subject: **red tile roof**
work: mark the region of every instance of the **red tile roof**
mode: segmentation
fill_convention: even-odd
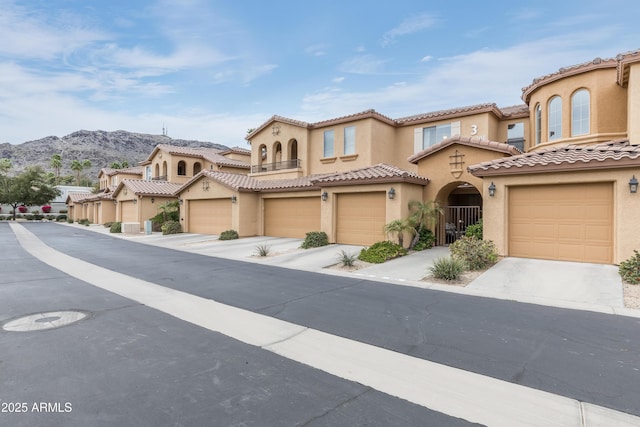
[[[204,176],[237,191],[271,192],[276,191],[302,191],[318,189],[332,186],[356,184],[369,184],[393,182],[409,182],[424,185],[428,184],[429,180],[414,173],[386,164],[383,163],[346,172],[324,174],[288,179],[260,180],[246,175],[224,172],[204,170],[190,180],[175,191],[174,195],[178,194],[186,189],[196,181]]]
[[[433,154],[443,149],[452,145],[457,144],[478,148],[505,153],[515,155],[521,154],[521,151],[509,144],[485,140],[475,137],[462,137],[458,135],[448,138],[421,151],[408,158],[408,161],[415,164],[420,160]]]
[[[640,167],[640,145],[630,145],[628,140],[624,139],[593,145],[565,145],[545,148],[519,155],[485,162],[467,167],[468,171],[475,176],[495,176],[513,174],[544,173],[560,171],[606,169],[626,167]]]
[[[85,193],[69,192],[67,196],[66,203],[80,203],[85,199],[93,197],[95,195],[92,193]]]
[[[146,160],[147,162],[151,160],[159,150],[166,152],[173,155],[177,155],[200,158],[211,162],[218,165],[243,169],[250,169],[250,164],[246,162],[225,157],[222,153],[230,152],[233,150],[222,150],[213,148],[197,147],[182,147],[165,144],[158,144]],[[239,149],[235,151],[247,154]]]
[[[121,181],[113,195],[114,196],[125,187],[137,195],[150,196],[172,196],[176,190],[180,188],[181,184],[164,181],[152,181],[128,179],[125,179]]]
[[[313,182],[323,186],[344,185],[348,185],[356,183],[402,182],[410,182],[418,184],[425,185],[429,182],[429,179],[416,174],[385,163],[375,165],[349,171],[327,175],[313,179]]]

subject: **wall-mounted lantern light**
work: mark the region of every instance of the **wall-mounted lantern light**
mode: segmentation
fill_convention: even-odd
[[[633,175],[629,182],[629,185],[630,193],[635,194],[633,193],[637,193],[638,189],[638,181],[635,176],[636,175]]]
[[[138,200],[137,199],[133,199],[133,203],[136,204],[137,204]]]
[[[237,201],[237,197],[235,194],[231,196],[231,201],[232,203],[236,203]]]
[[[488,188],[490,198],[495,196],[496,188],[496,187],[493,181],[492,181]]]
[[[209,185],[210,185],[209,181],[205,179],[205,180],[202,181],[202,186],[204,191],[208,191],[209,189]]]
[[[328,199],[328,194],[326,191],[321,194],[321,200],[323,201],[327,201]]]
[[[388,192],[388,198],[393,200],[395,198],[396,192],[394,188],[392,186]]]
[[[155,203],[155,199],[153,196],[151,199],[151,203]]]
[[[177,200],[179,201],[179,205],[183,205],[183,200],[184,199],[180,198]]]

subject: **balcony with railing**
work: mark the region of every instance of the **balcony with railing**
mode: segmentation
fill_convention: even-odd
[[[300,168],[301,163],[300,159],[295,159],[291,160],[271,163],[263,163],[259,165],[251,165],[251,173],[256,173],[276,171],[291,169],[295,169]]]
[[[154,177],[151,179],[154,181],[167,181],[167,175],[162,175],[164,176],[160,176]]]

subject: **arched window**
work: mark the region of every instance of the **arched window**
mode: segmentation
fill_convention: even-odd
[[[186,174],[186,163],[183,161],[179,161],[177,167],[177,175],[181,176],[185,176]]]
[[[559,96],[555,96],[549,101],[548,122],[549,137],[549,141],[556,140],[562,138],[562,100]]]
[[[276,142],[273,147],[274,158],[273,161],[274,163],[281,162],[282,160],[282,146],[280,142]]]
[[[193,167],[193,175],[195,176],[196,174],[200,172],[202,167],[200,162],[196,162]]]
[[[162,169],[163,169],[162,177],[163,175],[163,180],[167,180],[167,164],[165,160],[163,163]]]
[[[298,156],[298,144],[296,139],[294,139],[289,142],[289,160],[297,160]]]
[[[590,95],[587,89],[580,89],[574,93],[571,99],[571,107],[572,111],[571,122],[571,135],[574,136],[589,134],[590,132]]]
[[[157,164],[156,162],[154,174],[154,178],[156,178],[157,179],[160,175],[160,171],[158,162]]]
[[[535,144],[537,145],[541,143],[542,141],[541,136],[542,138],[542,113],[541,106],[538,102],[538,104],[536,104],[534,112],[535,116]]]

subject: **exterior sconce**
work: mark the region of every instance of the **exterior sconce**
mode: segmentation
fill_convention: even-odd
[[[137,199],[133,199],[133,203],[136,204],[137,204],[138,200]]]
[[[328,199],[328,194],[326,191],[321,194],[321,200],[323,201],[327,201]]]
[[[202,181],[202,186],[204,191],[208,191],[209,189],[209,184],[210,184],[208,180],[207,181],[206,179]]]
[[[236,203],[237,201],[237,197],[235,194],[231,196],[231,201],[232,203]]]
[[[492,181],[488,188],[490,198],[495,196],[496,188],[496,187],[493,181]]]
[[[155,199],[153,196],[151,199],[151,203],[155,203]]]
[[[177,200],[179,201],[179,205],[183,205],[183,200],[184,199],[180,198]]]
[[[638,187],[638,181],[635,177],[635,175],[633,175],[629,182],[629,185],[630,193],[634,194],[637,193]]]
[[[394,188],[392,186],[388,192],[388,198],[392,200],[395,198],[396,192]]]
[[[113,201],[114,206],[115,205],[117,205],[117,201],[115,198]]]

